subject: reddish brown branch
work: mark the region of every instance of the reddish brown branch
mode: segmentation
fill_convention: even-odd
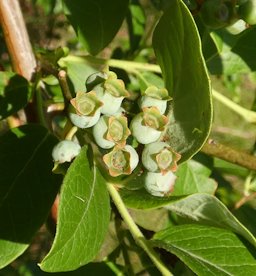
[[[0,21],[3,31],[7,47],[12,61],[12,65],[15,72],[23,76],[28,80],[31,80],[36,67],[36,62],[35,58],[29,39],[27,31],[22,14],[18,0],[0,0]]]
[[[211,140],[210,140],[202,147],[201,151],[207,154],[227,161],[241,166],[251,170],[256,170],[256,156],[251,155],[247,153],[234,149],[224,145],[220,144],[215,141]]]

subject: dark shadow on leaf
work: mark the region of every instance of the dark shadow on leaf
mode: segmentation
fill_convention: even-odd
[[[30,92],[29,85],[28,81],[26,79],[19,75],[13,75],[8,81],[8,82],[3,91],[0,91],[0,119],[3,119],[11,115],[16,112],[22,108],[27,104],[29,97]]]

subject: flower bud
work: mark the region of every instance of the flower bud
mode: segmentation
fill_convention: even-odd
[[[146,107],[153,107],[151,106],[157,107],[161,114],[164,114],[166,110],[167,106],[167,101],[172,99],[168,96],[168,91],[164,88],[158,89],[157,87],[153,86],[149,86],[145,91],[140,101],[140,106],[142,109]]]
[[[113,115],[120,109],[122,102],[124,98],[129,96],[129,92],[125,89],[125,86],[123,81],[117,78],[116,74],[113,72],[108,72],[107,74],[108,76],[106,80],[93,88],[96,92],[98,97],[104,104],[101,110],[101,113],[107,115]]]
[[[155,107],[151,107],[149,108],[144,108],[142,113],[137,114],[133,119],[131,123],[130,127],[132,134],[140,144],[148,144],[154,142],[160,138],[162,130],[163,130],[168,121],[168,118],[160,113],[158,109]]]
[[[101,117],[97,123],[93,128],[93,135],[96,142],[101,148],[107,149],[112,148],[115,144],[121,146],[121,147],[125,146],[127,137],[130,135],[130,131],[128,128],[127,122],[127,118],[126,117],[122,115],[116,116],[112,116],[110,117],[105,115]]]
[[[174,187],[175,181],[177,177],[173,174],[174,173],[170,171],[165,174],[159,173],[148,172],[145,177],[145,188],[151,195],[161,197],[168,195],[172,192]]]
[[[53,148],[52,155],[54,161],[60,164],[65,162],[69,162],[78,155],[81,149],[81,146],[78,144],[72,141],[68,140],[64,140],[60,142]]]
[[[71,104],[69,116],[73,124],[80,128],[87,128],[92,126],[98,122],[100,115],[100,110],[103,103],[97,98],[95,90],[87,93],[83,92],[79,92],[77,93],[75,98],[71,99]]]
[[[164,142],[156,142],[148,144],[144,147],[142,154],[142,162],[144,166],[148,171],[153,172],[160,172],[163,174],[167,173],[169,171],[173,171],[174,173],[177,169],[177,162],[181,157],[178,153],[174,152],[168,144]]]
[[[138,155],[136,151],[132,146],[128,145],[124,146],[126,147],[121,148],[117,146],[114,147],[112,151],[107,154],[103,155],[103,160],[107,167],[111,176],[115,177],[123,174],[128,175],[132,173],[132,172],[136,167],[138,165],[139,159]]]

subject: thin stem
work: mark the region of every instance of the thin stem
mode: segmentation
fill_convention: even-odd
[[[221,94],[217,91],[213,89],[212,90],[212,94],[214,98],[232,110],[241,116],[248,122],[252,123],[256,123],[256,112],[249,110],[246,109],[235,103],[231,100]]]
[[[243,205],[249,201],[253,200],[253,198],[254,200],[256,196],[256,192],[253,193],[247,196],[245,196],[238,201],[235,205],[235,209],[238,209]]]
[[[66,71],[62,70],[60,70],[58,74],[58,77],[61,88],[66,105],[72,98],[72,95],[70,90],[69,87],[67,79],[67,75]]]
[[[119,60],[113,59],[109,59],[111,60],[106,61],[109,66],[118,68],[123,69],[129,72],[134,72],[134,70],[143,70],[157,73],[161,73],[161,70],[159,66],[154,64],[143,63],[130,61]]]
[[[78,129],[76,126],[73,126],[66,135],[65,139],[68,140],[72,140],[74,136]]]
[[[256,170],[256,156],[251,155],[237,150],[224,145],[220,144],[215,141],[211,140],[210,140],[203,146],[204,147],[200,150],[208,155],[210,155],[216,157],[241,166],[251,170]]]
[[[107,187],[111,197],[117,208],[120,214],[127,225],[134,239],[139,246],[144,249],[144,250],[148,255],[149,257],[158,269],[164,276],[169,276],[173,275],[166,267],[162,262],[159,257],[153,249],[149,242],[145,238],[143,234],[133,220],[127,209],[124,204],[120,195],[113,184],[111,183],[107,183]]]
[[[116,265],[116,264],[108,260],[108,258],[106,258],[103,260],[108,267],[118,276],[124,276],[124,274]]]

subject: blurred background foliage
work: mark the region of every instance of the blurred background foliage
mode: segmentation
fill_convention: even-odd
[[[246,109],[256,111],[256,26],[248,27],[244,21],[239,20],[233,25],[226,28],[212,29],[204,24],[193,1],[185,1],[193,14],[201,36],[203,52],[210,75],[213,88],[220,93]],[[125,20],[115,38],[103,51],[98,54],[99,58],[107,59],[112,58],[130,60],[149,63],[155,63],[155,57],[151,45],[152,32],[163,10],[168,4],[168,0],[132,0]],[[46,49],[53,50],[59,47],[68,46],[72,55],[86,55],[86,50],[78,40],[74,31],[68,22],[62,10],[62,4],[60,0],[19,0],[24,16],[32,45],[37,56]],[[210,169],[212,178],[218,183],[217,196],[239,219],[252,233],[256,235],[256,174],[244,168],[219,159],[210,157],[201,152],[193,158]],[[252,123],[245,120],[238,114],[214,98],[214,118],[210,138],[224,144],[252,154],[255,152],[256,122]],[[20,275],[24,276],[45,275],[50,273],[41,272],[37,264],[49,250],[53,237],[46,229],[46,227],[42,227],[29,248],[22,256],[10,265],[0,271],[0,276]],[[120,222],[120,226],[112,225],[110,231],[118,231],[119,242],[128,244],[129,252],[124,252],[124,247],[117,246],[117,241],[109,239],[112,243],[108,246],[114,249],[110,257],[116,260],[118,265],[114,270],[133,262],[133,271],[129,271],[128,275],[159,275],[152,267],[152,274],[143,270],[151,265],[144,253],[135,246],[130,244],[131,237],[124,225]],[[158,209],[147,214],[133,211],[132,214],[136,222],[144,228],[146,234],[150,237],[153,231],[157,231],[168,225],[176,224],[179,218],[164,209]],[[76,275],[113,275],[113,269],[107,260],[99,260],[102,262],[90,264],[76,271],[56,274]],[[9,58],[2,33],[0,28],[0,71],[9,70],[11,67]],[[175,262],[175,269],[176,275],[195,275],[175,257],[166,252],[162,255],[168,260]],[[124,71],[119,70],[119,74],[129,81],[128,87],[137,90],[139,85],[135,79],[129,78]],[[49,87],[56,99],[60,93],[58,86],[54,79],[48,78]],[[155,78],[155,82],[161,83],[161,79],[155,74],[147,72],[143,74],[145,78]],[[160,229],[150,229],[154,223],[161,216]],[[80,70],[68,64],[75,74]],[[4,128],[1,124],[0,130]]]

